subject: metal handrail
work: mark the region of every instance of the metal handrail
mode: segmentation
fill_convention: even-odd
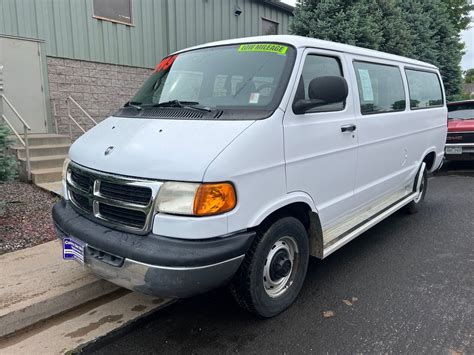
[[[32,180],[31,179],[31,171],[30,156],[29,147],[28,132],[31,128],[25,120],[21,116],[16,109],[6,97],[4,94],[0,94],[0,99],[4,100],[20,121],[23,125],[23,131],[24,139],[22,139],[19,133],[15,129],[11,123],[2,112],[2,117],[7,124],[13,132],[25,149],[27,174],[28,181]]]
[[[78,109],[82,111],[82,112],[89,120],[93,122],[94,126],[97,125],[97,122],[83,109],[81,105],[74,100],[71,96],[66,97],[67,109],[68,117],[84,134],[86,131],[74,118],[71,113],[70,101],[71,102],[78,108]],[[71,122],[69,122],[69,133],[71,141],[72,141],[72,137]]]
[[[21,137],[17,131],[15,130],[13,126],[4,114],[2,114],[2,117],[3,119],[7,124],[13,132],[23,146],[25,146],[26,143],[25,142]]]
[[[5,101],[12,110],[20,120],[24,126],[26,126],[28,130],[31,130],[31,128],[27,123],[21,116],[15,108],[11,103],[6,97],[4,94],[0,94]]]

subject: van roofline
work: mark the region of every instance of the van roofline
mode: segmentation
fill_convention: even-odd
[[[217,41],[191,47],[180,50],[173,53],[176,54],[196,49],[243,43],[262,42],[270,42],[285,43],[293,46],[299,48],[311,47],[364,56],[375,58],[395,61],[411,65],[438,70],[438,68],[432,64],[405,57],[388,53],[365,48],[329,41],[314,38],[292,35],[271,35],[269,36],[259,36],[239,38]]]

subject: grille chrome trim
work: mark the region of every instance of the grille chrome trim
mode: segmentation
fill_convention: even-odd
[[[148,234],[151,228],[154,214],[154,207],[155,199],[162,182],[158,181],[150,180],[135,179],[128,177],[106,173],[83,167],[75,163],[71,162],[68,168],[66,176],[67,189],[71,191],[70,197],[72,204],[78,211],[101,224],[109,226],[113,228],[138,234]],[[102,195],[100,189],[101,182],[107,182],[118,186],[123,185],[128,186],[132,186],[151,190],[150,200],[146,203],[131,202]],[[124,223],[119,223],[108,218],[100,213],[100,204],[108,205],[126,210],[143,212],[146,216],[144,224],[142,228]],[[73,180],[72,171],[90,179],[92,183],[87,192]],[[92,213],[81,206],[74,198],[73,193],[88,199],[92,206]]]

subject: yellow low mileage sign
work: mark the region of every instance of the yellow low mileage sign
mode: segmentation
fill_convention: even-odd
[[[278,45],[280,44],[259,43],[255,43],[257,44],[241,44],[238,50],[240,52],[269,52],[276,53],[282,55],[286,55],[287,50],[289,46]]]

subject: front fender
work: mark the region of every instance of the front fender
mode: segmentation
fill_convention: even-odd
[[[261,209],[259,211],[251,221],[249,226],[253,227],[257,226],[267,217],[277,210],[293,203],[297,203],[299,202],[307,204],[313,212],[318,213],[313,200],[310,195],[304,192],[296,191],[297,192],[292,192],[280,197],[280,198],[274,200],[267,204]]]

